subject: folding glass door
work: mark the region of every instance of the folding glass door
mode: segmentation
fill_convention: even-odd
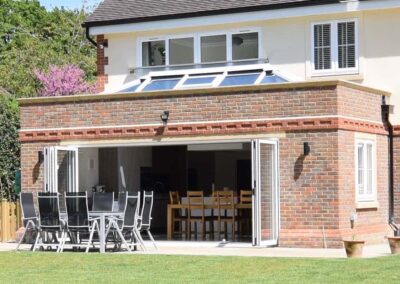
[[[279,176],[278,153],[278,141],[258,140],[252,140],[252,176],[253,198],[253,246],[273,245],[277,245],[279,230]]]
[[[74,192],[78,191],[78,151],[76,148],[62,147],[46,147],[44,150],[44,181],[45,191],[50,192],[57,192],[63,195],[65,191],[66,192]]]

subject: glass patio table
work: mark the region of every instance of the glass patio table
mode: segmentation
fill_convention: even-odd
[[[106,231],[106,218],[115,217],[121,217],[123,216],[123,212],[113,211],[89,211],[89,217],[94,218],[98,218],[100,221],[99,227],[100,235],[99,233],[100,247],[100,253],[105,253],[106,247],[106,235],[105,237]]]

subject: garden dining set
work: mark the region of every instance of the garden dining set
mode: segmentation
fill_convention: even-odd
[[[20,200],[23,216],[25,231],[18,244],[17,251],[27,234],[35,235],[35,241],[31,248],[33,252],[41,248],[51,249],[55,247],[57,252],[61,252],[68,247],[75,249],[84,248],[86,252],[97,243],[101,253],[105,253],[108,242],[112,242],[115,249],[125,248],[130,252],[139,248],[145,252],[146,248],[141,234],[145,231],[157,250],[154,239],[150,231],[154,196],[152,191],[144,191],[141,199],[141,192],[119,192],[118,202],[114,202],[114,192],[94,192],[92,198],[88,198],[87,192],[67,192],[62,195],[58,193],[48,192],[37,192],[37,211],[35,204],[34,192],[21,192]]]

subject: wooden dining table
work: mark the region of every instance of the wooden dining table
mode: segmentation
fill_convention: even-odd
[[[168,204],[167,211],[167,238],[168,240],[172,240],[173,228],[174,224],[173,222],[173,218],[174,210],[179,210],[186,209],[190,208],[188,204]],[[233,206],[235,210],[252,209],[252,204],[250,203],[237,203]],[[214,203],[210,203],[212,204],[204,204],[204,208],[205,210],[210,209],[218,209],[218,204]]]

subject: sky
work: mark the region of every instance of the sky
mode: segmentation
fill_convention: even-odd
[[[53,0],[40,0],[40,3],[48,9],[51,9],[55,7],[60,7],[62,6],[69,9],[74,9],[81,8],[84,1],[85,2],[86,2],[91,6],[100,2],[100,0]]]

